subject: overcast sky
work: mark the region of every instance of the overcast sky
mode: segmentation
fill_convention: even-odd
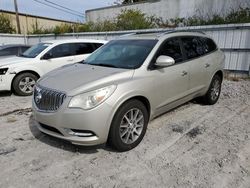
[[[19,11],[19,12],[24,13],[41,16],[48,17],[65,20],[72,21],[80,21],[84,20],[84,18],[64,12],[61,11],[47,6],[39,3],[34,0],[17,0]],[[78,14],[83,12],[84,14],[85,10],[103,7],[112,5],[115,1],[116,0],[48,0],[50,1],[73,10],[75,11],[74,13]],[[14,11],[14,0],[0,0],[0,9]],[[49,3],[44,0],[36,0],[39,1],[48,4],[52,6],[56,6],[54,5]],[[63,8],[59,7],[57,7],[61,9]],[[68,11],[70,10],[65,10]]]

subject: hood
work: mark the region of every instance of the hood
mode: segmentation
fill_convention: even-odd
[[[48,88],[54,89],[60,91],[66,92],[70,96],[107,86],[108,85],[115,84],[122,80],[132,78],[134,70],[124,69],[112,68],[108,67],[98,66],[89,65],[81,63],[77,63],[72,65],[62,67],[50,72],[45,75],[38,81],[38,85]]]
[[[0,67],[6,66],[5,67],[9,65],[23,63],[29,61],[30,61],[34,58],[29,58],[14,56],[10,57],[2,58],[0,60]]]

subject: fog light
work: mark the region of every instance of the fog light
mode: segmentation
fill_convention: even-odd
[[[72,129],[64,128],[64,129],[69,135],[81,137],[88,137],[95,136],[95,134],[91,131],[86,130],[82,130]]]

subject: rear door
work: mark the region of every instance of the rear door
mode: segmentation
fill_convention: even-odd
[[[45,54],[44,56],[49,55],[50,58],[45,60],[45,59],[42,58],[41,62],[39,64],[40,68],[42,69],[44,73],[46,73],[52,70],[68,64],[71,64],[75,62],[75,50],[74,46],[76,46],[72,43],[67,43],[63,44],[60,44],[54,47]]]
[[[76,54],[75,55],[75,62],[79,62],[84,60],[95,50],[95,46],[91,43],[74,43],[75,47]]]
[[[200,91],[206,87],[206,81],[208,77],[208,67],[205,65],[208,63],[203,55],[205,54],[204,48],[202,42],[201,42],[199,37],[193,36],[184,36],[186,37],[181,37],[182,44],[184,51],[186,62],[190,67],[189,71],[190,75],[190,80],[189,87],[190,93],[194,93]]]

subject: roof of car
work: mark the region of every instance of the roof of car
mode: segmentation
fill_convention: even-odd
[[[0,49],[3,49],[11,47],[30,47],[30,45],[18,44],[6,44],[8,45],[4,45],[0,46]]]
[[[209,37],[202,32],[188,31],[181,31],[175,30],[171,31],[172,30],[164,32],[145,33],[132,33],[121,36],[120,37],[119,39],[132,39],[130,40],[137,39],[157,39],[176,36],[204,36]]]
[[[60,40],[54,40],[42,41],[45,43],[59,44],[66,43],[83,42],[94,43],[104,43],[108,42],[104,40],[90,39],[64,39]]]

